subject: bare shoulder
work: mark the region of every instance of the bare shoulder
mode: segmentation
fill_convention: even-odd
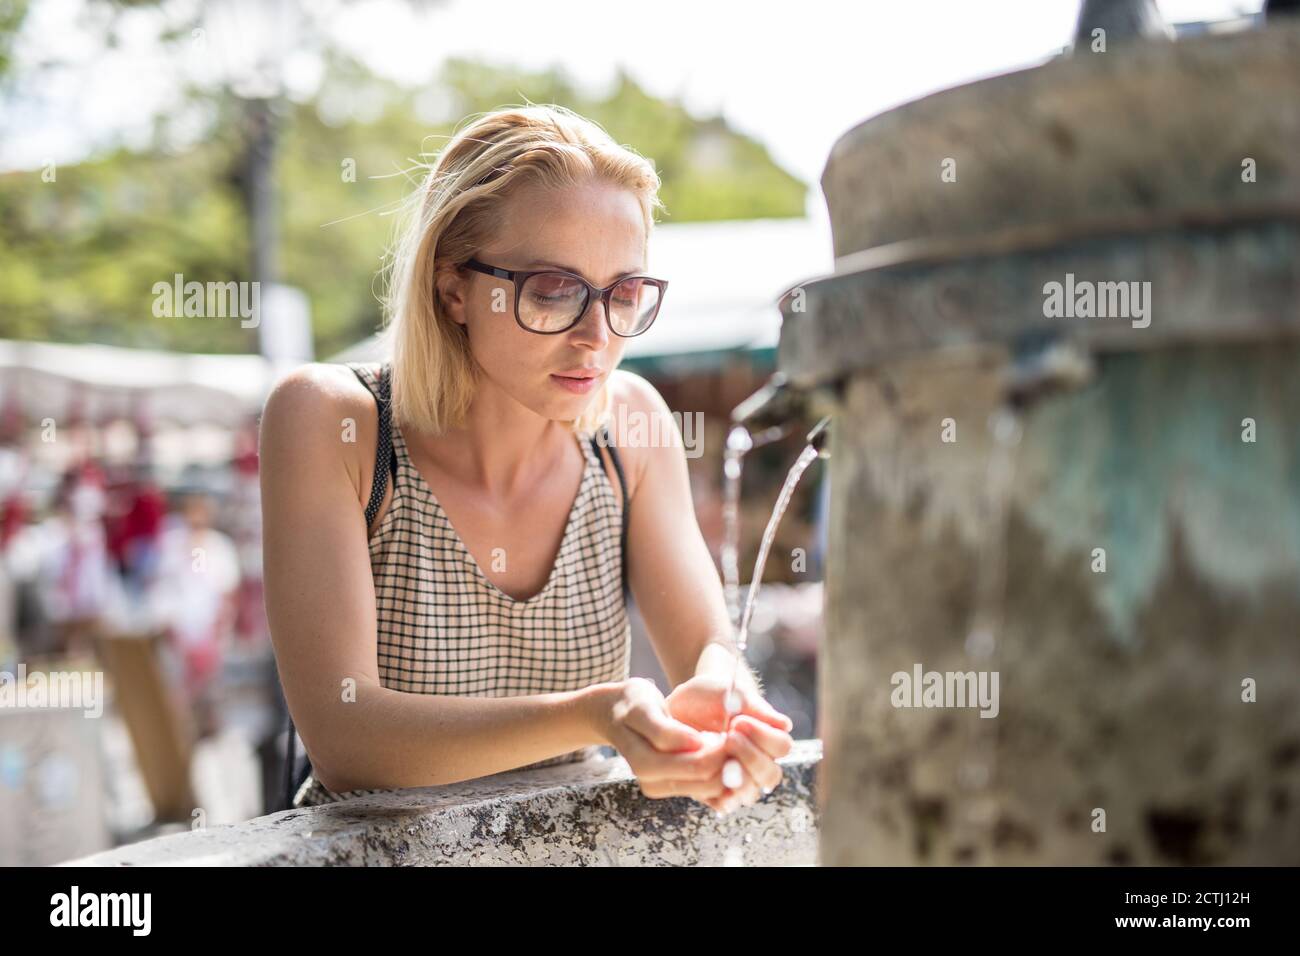
[[[625,369],[616,369],[610,378],[610,396],[611,430],[628,464],[628,470],[635,478],[630,486],[634,497],[636,484],[656,455],[681,455],[680,447],[666,438],[672,433],[665,429],[677,429],[674,419],[666,401],[652,383],[640,375]]]
[[[668,405],[652,383],[638,374],[626,369],[619,368],[614,370],[610,378],[612,404],[616,406],[620,402],[626,405],[629,411],[636,410],[647,414],[660,411],[668,413]]]
[[[260,423],[261,458],[264,468],[287,468],[311,471],[327,467],[331,461],[343,463],[356,486],[360,481],[358,448],[376,444],[375,402],[368,390],[347,366],[314,361],[293,369],[277,381],[266,399]]]
[[[296,431],[303,428],[313,431],[319,426],[329,425],[336,434],[340,428],[340,417],[352,413],[363,416],[368,405],[373,410],[373,401],[368,390],[347,366],[314,362],[299,366],[281,377],[270,391],[264,407],[262,419],[264,428],[273,427],[281,431]]]

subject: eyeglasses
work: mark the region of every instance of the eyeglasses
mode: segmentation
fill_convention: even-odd
[[[528,271],[508,270],[488,265],[476,259],[469,259],[463,266],[478,272],[513,282],[515,287],[515,315],[517,323],[525,330],[540,334],[558,334],[575,326],[584,314],[593,294],[604,303],[608,325],[613,333],[621,337],[631,337],[645,333],[657,316],[668,282],[641,275],[624,277],[605,289],[598,289],[576,274],[554,270]]]

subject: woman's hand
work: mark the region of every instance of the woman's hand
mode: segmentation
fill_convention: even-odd
[[[720,813],[728,813],[742,805],[751,806],[777,787],[783,779],[783,770],[776,760],[790,753],[794,742],[788,732],[779,730],[746,714],[735,716],[726,739],[725,754],[739,761],[742,768],[738,786],[730,787],[719,797],[709,803]],[[735,783],[728,779],[724,771],[723,783]]]
[[[722,766],[726,758],[724,734],[698,730],[676,719],[669,713],[665,698],[653,682],[643,678],[632,678],[614,685],[611,705],[602,709],[599,719],[602,736],[627,760],[645,796],[654,799],[684,795],[707,804],[723,795],[726,789],[722,782]]]
[[[701,730],[725,733],[726,768],[734,763],[720,778],[725,790],[706,802],[718,812],[727,813],[741,805],[751,805],[780,783],[784,773],[776,760],[787,755],[792,748],[792,721],[769,705],[751,684],[739,679],[733,700],[727,701],[730,678],[705,672],[677,686],[666,700],[668,712],[680,722]]]
[[[714,673],[702,673],[681,683],[665,698],[669,713],[676,719],[698,730],[721,732],[728,730],[731,720],[738,714],[747,714],[787,734],[793,727],[792,720],[774,709],[751,685],[741,680],[737,680],[736,693],[738,700],[727,702],[727,693],[730,687],[730,678]]]

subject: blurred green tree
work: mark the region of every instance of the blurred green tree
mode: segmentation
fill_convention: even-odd
[[[323,80],[315,95],[305,102],[278,100],[279,140],[274,162],[278,192],[278,269],[281,280],[304,289],[311,300],[316,354],[326,356],[373,332],[380,324],[379,275],[392,234],[394,207],[416,182],[409,172],[416,162],[430,162],[464,116],[526,101],[562,104],[600,123],[618,141],[653,159],[661,175],[669,222],[803,216],[807,185],[775,164],[762,145],[732,130],[722,118],[694,118],[679,103],[657,99],[621,73],[608,91],[595,95],[577,87],[560,68],[532,73],[463,59],[448,59],[428,85],[411,90],[376,76],[362,64],[334,48],[325,47]],[[222,319],[155,317],[152,286],[180,272],[187,280],[224,281],[249,279],[250,252],[246,206],[241,195],[243,103],[230,93],[190,87],[184,108],[155,118],[152,148],[141,152],[119,147],[58,170],[53,183],[38,169],[0,172],[0,337],[114,344],[193,351],[256,352],[256,330]],[[4,77],[12,33],[22,21],[22,5],[0,2],[0,83]],[[199,116],[205,132],[196,139],[190,131]]]

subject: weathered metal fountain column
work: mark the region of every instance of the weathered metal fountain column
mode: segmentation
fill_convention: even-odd
[[[940,93],[866,121],[837,142],[822,178],[834,229],[837,272],[787,296],[778,367],[796,388],[833,390],[832,491],[826,650],[821,665],[820,861],[824,864],[1001,863],[1300,863],[1300,23],[1173,43],[1138,41]]]

